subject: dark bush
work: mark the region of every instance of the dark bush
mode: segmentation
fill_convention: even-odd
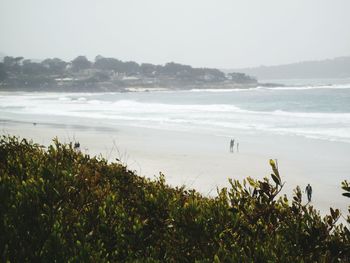
[[[221,262],[349,262],[350,248],[350,233],[347,227],[336,223],[340,216],[339,210],[330,208],[330,214],[322,218],[311,206],[301,205],[301,193],[298,187],[291,203],[279,193],[283,186],[278,170],[271,159],[270,164],[273,171],[271,175],[273,184],[266,178],[260,181],[248,178],[241,183],[235,180],[230,181],[231,188],[218,190],[218,195],[214,198],[204,197],[196,191],[169,187],[161,174],[156,181],[140,177],[119,163],[107,163],[106,159],[93,157],[75,152],[71,144],[66,145],[54,140],[54,144],[46,149],[40,145],[13,137],[3,136],[0,141],[0,244],[1,261],[6,262]],[[343,182],[344,196],[350,196],[350,188],[347,182]]]

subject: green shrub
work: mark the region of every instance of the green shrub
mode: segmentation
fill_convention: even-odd
[[[271,159],[270,163],[272,170],[272,183],[266,178],[260,181],[248,178],[241,183],[236,180],[230,180],[231,187],[218,190],[218,195],[214,198],[204,197],[197,191],[168,187],[162,173],[156,181],[137,176],[123,165],[116,163],[107,163],[106,159],[93,157],[75,152],[71,144],[62,144],[55,140],[53,144],[46,149],[39,145],[17,137],[2,136],[0,143],[0,249],[2,262],[116,262],[349,262],[350,248],[350,233],[347,227],[336,223],[340,216],[339,209],[330,209],[330,214],[323,217],[311,206],[301,205],[301,191],[297,186],[292,202],[279,194],[283,186],[278,170]],[[350,197],[350,188],[347,182],[343,182],[344,195]],[[350,223],[349,215],[346,222]]]

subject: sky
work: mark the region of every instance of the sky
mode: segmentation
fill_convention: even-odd
[[[350,0],[344,0],[171,0],[13,0],[0,0],[0,52],[7,55],[36,59],[58,57],[68,61],[79,55],[86,55],[91,61],[98,55],[143,63],[163,64],[172,61],[199,67],[235,68],[283,64],[309,60],[319,60],[350,55]]]

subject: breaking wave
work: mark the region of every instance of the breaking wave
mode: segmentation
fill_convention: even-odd
[[[181,99],[173,99],[173,94],[166,94],[166,99],[153,102],[149,99],[146,101],[132,98],[136,95],[123,95],[111,93],[107,94],[100,94],[48,93],[38,94],[18,93],[10,95],[0,93],[0,110],[1,116],[25,115],[34,120],[39,116],[50,121],[53,116],[60,116],[73,121],[87,119],[90,126],[102,122],[107,125],[125,125],[177,130],[197,130],[210,132],[216,134],[229,134],[235,129],[276,134],[296,135],[311,138],[345,142],[350,143],[350,112],[317,112],[289,111],[277,109],[271,110],[249,110],[240,106],[224,103],[218,104],[198,102],[192,97],[188,104],[179,103]],[[219,94],[227,90],[215,90]],[[209,99],[212,91],[208,91]],[[344,85],[344,89],[350,87]],[[147,93],[146,96],[154,96]]]

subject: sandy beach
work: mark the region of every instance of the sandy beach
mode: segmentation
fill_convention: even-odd
[[[120,126],[116,129],[109,129],[84,126],[59,125],[38,123],[34,125],[30,122],[15,122],[4,120],[0,122],[1,134],[9,134],[27,138],[44,145],[49,145],[54,137],[58,137],[61,142],[79,141],[83,152],[93,155],[101,155],[111,161],[119,160],[140,175],[153,178],[161,172],[165,174],[167,182],[175,187],[184,185],[188,188],[193,188],[206,195],[215,196],[217,187],[229,186],[228,178],[242,180],[248,176],[259,179],[270,175],[269,158],[277,159],[282,179],[285,183],[283,193],[291,197],[294,188],[299,185],[303,191],[309,182],[313,188],[312,205],[322,213],[329,212],[329,206],[340,208],[346,215],[348,203],[346,198],[341,196],[340,184],[350,173],[350,165],[348,161],[350,154],[350,147],[346,144],[305,138],[298,136],[267,135],[262,133],[258,136],[252,133],[239,131],[232,131],[232,136],[239,145],[239,153],[235,145],[234,153],[229,153],[229,142],[231,138],[195,132],[186,132],[145,128]],[[306,193],[302,198],[306,203]]]

